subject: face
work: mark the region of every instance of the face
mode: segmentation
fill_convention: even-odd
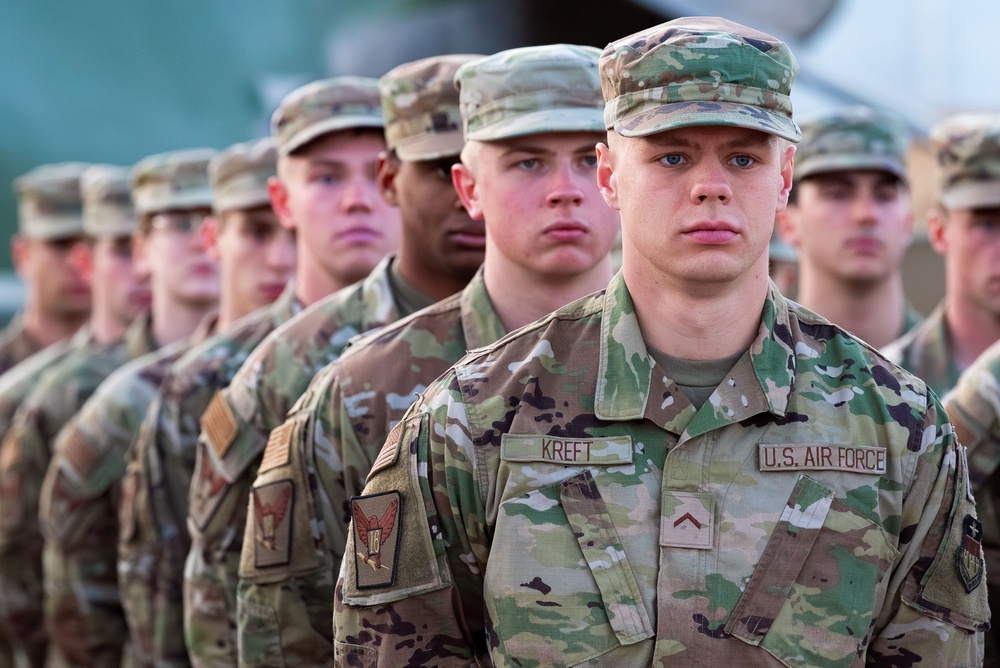
[[[607,203],[621,211],[623,234],[623,263],[627,276],[700,288],[707,283],[727,283],[737,281],[752,272],[762,276],[767,270],[767,250],[776,213],[784,208],[791,182],[793,147],[783,148],[783,141],[758,131],[722,126],[702,126],[672,130],[641,138],[625,138],[612,133],[609,146],[598,146],[600,163],[598,179]]]
[[[571,276],[591,269],[608,255],[618,232],[618,215],[601,200],[596,180],[596,143],[604,138],[604,133],[575,132],[539,134],[493,142],[472,142],[463,154],[463,163],[453,170],[454,184],[471,216],[485,222],[487,233],[487,256],[532,273],[553,276]]]
[[[148,276],[136,271],[133,261],[133,242],[131,236],[117,238],[100,238],[94,241],[92,246],[93,286],[95,292],[101,291],[106,292],[114,319],[123,325],[130,323],[151,303],[151,293]]]
[[[1000,319],[1000,207],[976,209],[954,209],[946,212],[934,211],[928,218],[929,235],[933,246],[945,258],[946,278],[949,297],[954,294],[979,311]]]
[[[798,201],[787,210],[782,226],[783,236],[800,249],[802,261],[811,263],[820,270],[846,281],[866,283],[882,281],[898,271],[911,237],[912,221],[908,191],[897,177],[886,172],[868,170],[839,172],[807,177],[796,185]]]
[[[271,207],[268,205],[249,209],[237,209],[222,212],[220,216],[207,218],[202,230],[210,254],[219,264],[223,289],[232,296],[234,310],[242,315],[266,306],[279,296],[294,274],[296,254],[294,231],[281,226]]]
[[[74,249],[83,242],[82,236],[55,240],[49,240],[16,238],[14,245],[14,260],[19,274],[28,285],[39,309],[53,317],[77,318],[88,314],[91,304],[91,289],[88,281],[81,272],[77,263],[70,261]]]
[[[272,203],[283,225],[296,230],[301,270],[321,272],[334,282],[348,284],[364,278],[385,255],[397,249],[399,234],[399,213],[380,196],[376,179],[379,154],[385,149],[383,137],[376,131],[344,131],[326,135],[279,161],[279,177],[270,183]]]
[[[402,250],[414,263],[422,265],[427,271],[468,279],[482,263],[485,246],[485,229],[481,220],[474,220],[470,217],[452,183],[452,167],[459,162],[458,155],[437,160],[405,162],[390,156],[381,162],[379,180],[383,197],[391,204],[399,208],[405,242]]]
[[[143,227],[146,231],[136,238],[137,258],[140,274],[147,270],[154,293],[161,292],[169,296],[170,301],[192,305],[200,308],[217,301],[219,290],[219,276],[218,265],[208,254],[199,229],[201,222],[212,213],[208,208],[198,209],[166,211],[154,216],[152,225]]]

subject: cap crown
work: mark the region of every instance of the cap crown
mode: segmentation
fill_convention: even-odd
[[[149,156],[138,162],[132,169],[132,194],[137,212],[143,214],[174,209],[185,209],[211,207],[213,199],[208,177],[208,162],[217,153],[211,149],[188,149]]]
[[[661,24],[609,44],[602,53],[600,64],[602,86],[606,104],[604,119],[607,128],[627,137],[643,136],[681,127],[703,125],[725,125],[755,129],[796,142],[801,134],[793,121],[789,93],[798,65],[787,45],[773,36],[721,18],[711,17],[685,17]]]
[[[930,138],[939,168],[939,185],[941,198],[944,205],[950,208],[976,208],[1000,206],[1000,115],[964,114],[946,118],[931,129]]]
[[[475,55],[445,55],[420,60],[398,66],[379,79],[379,86],[387,146],[403,161],[429,160],[460,154],[463,144],[462,123],[459,105],[459,93],[454,84],[454,76],[460,66],[482,57]]]
[[[795,179],[818,173],[860,169],[875,169],[889,172],[906,181],[905,157],[912,137],[903,123],[887,115],[865,107],[849,107],[824,112],[800,123],[803,138],[795,154]]]
[[[287,155],[324,134],[340,130],[364,127],[382,128],[383,124],[377,80],[371,78],[346,76],[312,82],[293,91],[286,96],[272,116],[271,127],[280,154]]]
[[[456,74],[455,85],[459,88],[465,140],[489,141],[537,133],[580,131],[604,132],[602,113],[603,107],[597,65],[599,50],[593,47],[561,44],[507,50],[463,65]]]
[[[131,197],[131,182],[128,168],[109,165],[94,165],[86,170],[81,177],[81,187],[83,202],[83,223],[86,234],[93,237],[123,237],[132,235],[138,228],[138,218]]]
[[[13,187],[19,198],[19,233],[26,238],[55,239],[83,234],[82,197],[80,187],[80,177],[90,165],[85,163],[67,162],[39,166],[16,179]]]
[[[254,141],[233,145],[213,157],[209,164],[209,176],[214,195],[213,209],[218,212],[235,209],[246,209],[270,204],[267,182],[270,178],[276,176],[277,153],[275,139],[268,137]]]

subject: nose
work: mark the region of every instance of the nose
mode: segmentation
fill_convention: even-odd
[[[583,203],[584,193],[581,182],[582,177],[574,171],[573,165],[568,162],[559,162],[552,173],[551,182],[547,198],[548,206],[575,206]]]
[[[852,214],[855,222],[864,225],[871,225],[876,222],[875,205],[875,200],[872,193],[865,190],[862,190],[856,194],[852,203]]]
[[[699,204],[717,202],[725,204],[732,200],[732,190],[723,165],[718,160],[706,158],[701,160],[693,170],[694,180],[691,191],[692,203]]]
[[[378,196],[376,183],[362,174],[355,174],[346,183],[343,190],[341,200],[341,207],[346,212],[370,212],[372,208],[372,196]]]
[[[286,230],[282,230],[269,245],[265,259],[268,265],[277,270],[290,270],[295,267],[296,259],[296,253],[295,240],[291,233]]]

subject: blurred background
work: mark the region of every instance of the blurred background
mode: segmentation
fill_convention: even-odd
[[[773,33],[789,43],[802,66],[792,95],[796,116],[831,106],[860,103],[895,112],[909,123],[918,139],[911,156],[917,233],[906,264],[907,292],[916,307],[927,313],[943,294],[943,270],[924,236],[923,214],[932,202],[932,165],[922,140],[933,122],[956,111],[1000,111],[1000,86],[991,85],[1000,3],[983,0],[526,0],[180,0],[144,3],[133,0],[91,0],[85,3],[49,0],[27,3],[3,0],[0,27],[0,237],[7,240],[16,228],[16,204],[10,185],[15,177],[42,163],[72,160],[130,165],[155,152],[202,146],[220,148],[268,133],[269,115],[286,92],[313,79],[344,74],[378,76],[400,62],[442,53],[490,53],[506,48],[563,41],[598,46],[664,20],[691,14],[719,15]],[[0,310],[9,310],[20,301],[20,286],[11,268],[8,244],[0,243]]]

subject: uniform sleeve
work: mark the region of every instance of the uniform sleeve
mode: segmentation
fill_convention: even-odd
[[[961,376],[958,384],[944,399],[945,408],[954,426],[958,440],[968,448],[971,482],[975,492],[995,473],[1000,464],[1000,383],[994,369],[987,365],[976,364]]]
[[[910,444],[920,450],[900,521],[900,557],[888,587],[886,601],[874,626],[868,657],[868,665],[907,665],[917,660],[923,665],[964,667],[982,665],[982,632],[990,627],[980,525],[969,483],[965,449],[957,443],[952,427],[938,401],[928,393],[928,408],[920,444]]]
[[[472,664],[486,653],[487,631],[484,627],[483,579],[489,548],[484,509],[478,487],[472,443],[465,425],[465,410],[457,393],[449,391],[455,376],[448,374],[431,386],[424,399],[417,401],[390,436],[376,459],[362,495],[352,499],[352,523],[337,588],[334,621],[336,665],[376,666],[417,665],[463,666]]]

